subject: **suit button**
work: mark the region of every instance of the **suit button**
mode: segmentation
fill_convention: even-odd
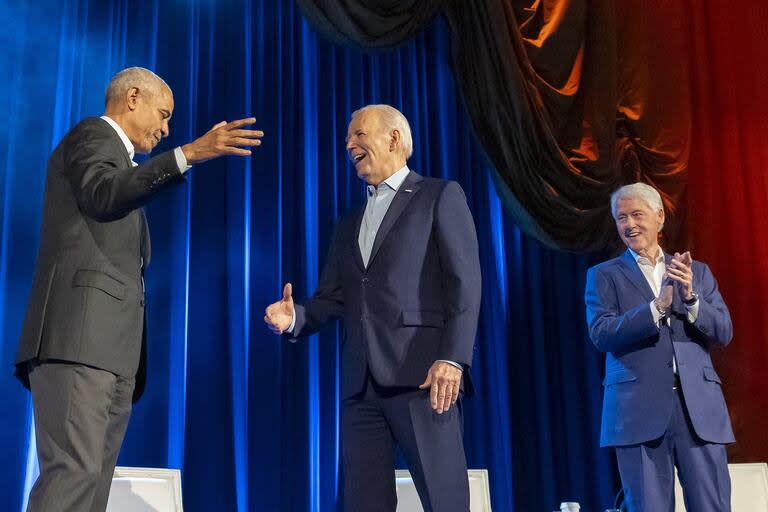
[[[673,366],[673,362],[671,361],[667,363],[667,366],[670,368],[674,367]]]
[[[365,277],[363,279],[362,277],[362,282],[365,284],[369,283],[369,278]]]

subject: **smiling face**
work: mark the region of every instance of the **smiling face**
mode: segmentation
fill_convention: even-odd
[[[636,253],[653,260],[658,253],[658,235],[663,225],[665,217],[662,209],[654,211],[645,200],[638,198],[622,198],[617,201],[614,213],[618,232],[625,245]]]
[[[355,116],[349,123],[346,147],[350,160],[355,168],[357,175],[371,185],[377,186],[405,165],[406,160],[402,153],[400,145],[400,132],[395,129],[388,129],[383,125],[379,113],[374,110],[367,110]]]
[[[173,112],[174,105],[172,93],[167,87],[161,87],[158,92],[142,91],[137,88],[130,89],[127,94],[127,101],[131,113],[125,117],[124,131],[134,145],[136,153],[147,154],[151,152],[161,139],[169,135],[169,121]]]

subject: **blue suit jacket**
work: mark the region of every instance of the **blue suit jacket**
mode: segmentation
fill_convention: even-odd
[[[734,438],[719,378],[712,365],[710,349],[727,345],[732,338],[732,326],[728,310],[718,290],[717,284],[707,265],[697,261],[693,261],[694,289],[699,295],[699,310],[695,323],[688,322],[686,309],[676,289],[669,327],[664,321],[659,328],[654,324],[649,304],[655,296],[628,249],[623,255],[593,267],[588,272],[585,297],[589,330],[592,341],[599,350],[606,353],[606,368],[601,435],[601,446],[617,446],[641,443],[662,437],[669,423],[673,405],[673,353],[676,360],[684,397],[696,434],[705,441],[717,443],[733,442]],[[672,257],[665,255],[668,264]]]
[[[302,305],[296,305],[296,322],[291,340],[312,334],[335,319],[342,319],[344,328],[341,350],[341,394],[344,399],[363,389],[367,369],[381,386],[415,388],[423,382],[431,365],[438,359],[455,361],[465,366],[465,383],[471,392],[469,375],[480,304],[481,280],[476,233],[463,191],[457,183],[429,178],[410,172],[399,188],[378,230],[367,268],[363,263],[357,239],[364,209],[339,221],[315,295]]]

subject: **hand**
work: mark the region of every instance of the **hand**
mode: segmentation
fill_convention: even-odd
[[[436,361],[429,369],[425,382],[418,387],[422,389],[430,388],[430,395],[432,408],[440,414],[448,411],[449,407],[457,401],[459,393],[462,374],[462,370],[451,364],[441,361]]]
[[[660,307],[664,310],[668,310],[672,303],[674,290],[673,283],[667,272],[665,273],[662,280],[662,283],[659,295],[655,300]]]
[[[215,125],[204,135],[193,142],[180,147],[189,165],[203,162],[224,155],[250,156],[252,152],[248,149],[240,149],[244,147],[260,146],[264,132],[257,130],[241,129],[241,127],[255,123],[256,119],[252,117],[229,122],[223,121]]]
[[[671,263],[667,267],[667,273],[670,279],[680,284],[680,290],[683,300],[691,300],[694,296],[693,283],[692,260],[689,250],[682,254],[676,252]]]
[[[275,334],[281,334],[289,328],[293,320],[294,308],[294,302],[292,298],[292,283],[288,283],[284,286],[282,299],[268,306],[265,311],[264,321]]]

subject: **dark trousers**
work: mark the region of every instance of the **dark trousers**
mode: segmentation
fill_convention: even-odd
[[[678,388],[673,412],[668,429],[662,438],[646,443],[616,448],[617,459],[629,512],[674,512],[674,465],[678,470],[678,475],[683,491],[686,509],[693,512],[730,512],[731,487],[725,445],[705,442],[697,437],[690,421],[682,393]]]
[[[469,508],[469,491],[466,461],[462,437],[462,420],[459,402],[441,415],[431,409],[428,390],[397,389],[381,388],[369,376],[364,392],[344,401],[342,405],[342,452],[344,481],[344,509],[349,512],[395,512],[397,504],[394,470],[395,443],[399,446],[405,457],[425,512],[467,512]]]
[[[134,380],[117,376],[109,372],[77,364],[44,362],[31,367],[30,380],[35,420],[35,428],[40,475],[30,493],[28,512],[105,512],[114,469],[131,412]]]

